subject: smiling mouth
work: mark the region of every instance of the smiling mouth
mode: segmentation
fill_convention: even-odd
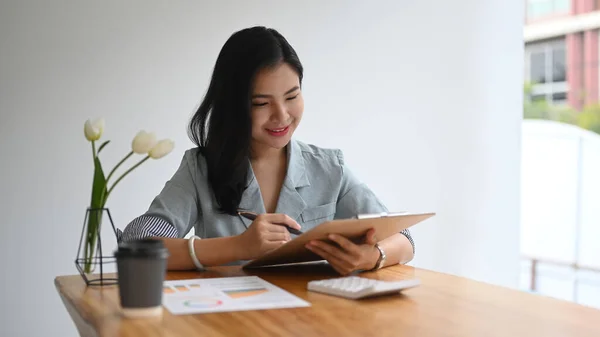
[[[281,136],[287,134],[287,133],[289,130],[290,126],[289,125],[287,126],[282,128],[270,129],[266,129],[270,135],[277,136]]]
[[[281,132],[288,128],[289,127],[283,127],[285,128],[273,129],[266,129],[273,132]]]

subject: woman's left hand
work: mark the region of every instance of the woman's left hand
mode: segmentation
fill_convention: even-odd
[[[313,240],[306,244],[306,248],[310,250],[329,262],[330,265],[339,273],[343,275],[349,274],[357,270],[370,270],[374,267],[379,257],[379,252],[374,246],[376,242],[374,229],[370,229],[365,235],[365,239],[363,244],[356,244],[342,236],[334,234],[330,234],[328,238],[340,246],[336,246],[319,240]]]

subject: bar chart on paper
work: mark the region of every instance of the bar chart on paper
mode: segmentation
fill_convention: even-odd
[[[286,291],[256,276],[245,276],[243,277],[235,277],[204,279],[174,280],[164,282],[163,295],[163,305],[173,314],[193,314],[235,311],[303,307],[309,307],[309,303]]]

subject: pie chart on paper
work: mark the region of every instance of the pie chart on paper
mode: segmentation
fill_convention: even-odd
[[[211,298],[193,297],[195,298],[190,298],[182,300],[182,304],[187,307],[201,309],[214,308],[219,306],[223,304],[223,302],[219,299]]]

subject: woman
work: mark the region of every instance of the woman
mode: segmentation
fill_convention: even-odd
[[[123,231],[123,241],[151,237],[160,237],[170,252],[168,267],[171,271],[227,264],[238,264],[245,260],[252,260],[290,240],[289,228],[307,230],[325,221],[340,218],[350,218],[357,214],[385,212],[386,208],[369,189],[355,178],[345,165],[342,153],[338,150],[323,149],[291,138],[301,120],[304,106],[302,92],[303,68],[296,53],[283,36],[273,29],[256,27],[238,31],[230,37],[219,54],[208,90],[189,126],[189,136],[198,147],[186,151],[179,168],[152,203],[145,214],[133,220]],[[365,234],[364,244],[355,244],[340,236],[330,237],[338,246],[319,241],[309,243],[306,247],[329,262],[342,276],[357,270],[370,270],[412,260],[414,248],[408,229],[377,243],[372,229]],[[182,239],[193,226],[198,237]],[[247,219],[243,212],[259,214],[254,221]]]

